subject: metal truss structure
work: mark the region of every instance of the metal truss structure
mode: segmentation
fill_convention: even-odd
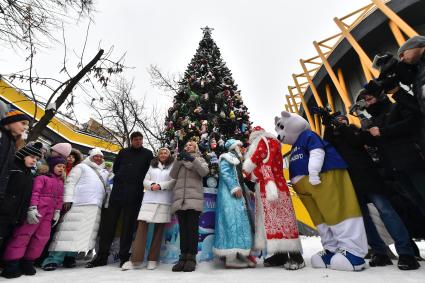
[[[321,106],[329,105],[332,111],[336,111],[332,97],[331,87],[328,83],[325,87],[326,97],[326,101],[323,101],[318,91],[313,81],[314,76],[316,75],[320,68],[324,67],[345,107],[348,111],[351,105],[351,101],[346,85],[344,75],[341,69],[334,70],[328,60],[329,56],[342,40],[346,40],[358,56],[365,78],[369,80],[379,75],[378,71],[372,68],[372,62],[365,51],[352,34],[351,31],[372,13],[379,9],[388,19],[388,25],[398,45],[402,45],[406,39],[419,34],[386,5],[391,1],[377,0],[371,0],[371,3],[343,17],[335,17],[334,21],[340,31],[339,33],[320,41],[314,41],[313,44],[317,53],[314,57],[299,60],[301,66],[302,72],[296,74],[292,74],[294,85],[288,86],[288,93],[285,97],[286,99],[285,110],[294,113],[304,113],[313,130],[320,135],[322,132],[322,126],[319,118],[316,114],[312,114],[307,106],[307,102],[304,96],[309,88],[318,107]],[[352,116],[349,117],[351,123],[359,124],[358,119]]]

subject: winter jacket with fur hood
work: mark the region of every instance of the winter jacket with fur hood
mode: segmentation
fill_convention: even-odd
[[[172,214],[178,210],[186,210],[193,209],[202,212],[204,199],[203,192],[203,177],[207,175],[209,171],[208,165],[202,157],[198,153],[194,153],[191,155],[195,157],[194,162],[176,160],[170,173],[171,178],[176,179],[176,184],[174,188],[174,198],[172,206]]]

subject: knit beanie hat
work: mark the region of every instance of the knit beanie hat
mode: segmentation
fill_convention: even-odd
[[[97,148],[93,148],[90,152],[89,155],[91,159],[93,156],[99,155],[103,156],[103,154],[101,150],[102,149]]]
[[[31,120],[29,116],[18,110],[12,110],[8,112],[7,112],[5,117],[2,120],[1,118],[0,125],[3,126],[20,121],[29,121]]]
[[[42,154],[41,150],[42,148],[42,144],[39,142],[37,142],[32,145],[27,145],[16,152],[16,158],[22,160],[27,156],[35,156],[41,158],[42,158]]]
[[[399,49],[397,53],[398,57],[400,57],[401,53],[405,52],[404,51],[416,48],[425,47],[425,36],[414,36],[406,41]]]
[[[65,158],[61,156],[54,156],[56,157],[51,157],[47,159],[48,167],[49,165],[49,170],[52,174],[53,173],[54,167],[59,164],[63,164],[66,165],[67,163]]]
[[[71,144],[67,143],[59,143],[51,147],[51,151],[52,150],[60,154],[61,156],[66,158],[67,157],[70,155],[72,148]]]

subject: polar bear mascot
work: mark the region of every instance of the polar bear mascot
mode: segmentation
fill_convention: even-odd
[[[290,178],[294,189],[307,209],[320,235],[324,250],[312,256],[311,263],[314,268],[329,268],[337,270],[356,271],[364,269],[365,265],[364,257],[368,250],[367,240],[363,220],[354,189],[347,171],[347,164],[330,144],[320,138],[317,134],[310,130],[309,124],[305,119],[298,115],[283,111],[280,117],[275,117],[275,129],[281,142],[292,146],[289,165]]]

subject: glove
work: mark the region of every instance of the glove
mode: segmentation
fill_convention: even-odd
[[[315,186],[321,184],[321,181],[319,176],[317,175],[311,175],[310,173],[309,177],[309,181],[311,185]]]
[[[187,153],[185,158],[184,159],[184,160],[189,161],[191,162],[195,160],[195,158],[191,155],[188,153]]]
[[[180,152],[177,156],[177,160],[184,160],[184,157],[185,159],[187,152],[186,154],[186,150],[185,152],[184,150]]]
[[[55,210],[55,212],[53,218],[53,222],[52,227],[56,226],[59,221],[60,217],[60,210]]]
[[[36,206],[30,206],[27,213],[27,222],[30,224],[38,224],[39,222],[39,218],[43,216],[39,214]]]
[[[178,158],[178,159],[186,161],[188,161],[192,162],[195,158],[191,155],[185,151],[183,151],[179,153]]]
[[[65,202],[63,205],[63,209],[64,213],[68,212],[70,210],[72,206],[72,202]]]

